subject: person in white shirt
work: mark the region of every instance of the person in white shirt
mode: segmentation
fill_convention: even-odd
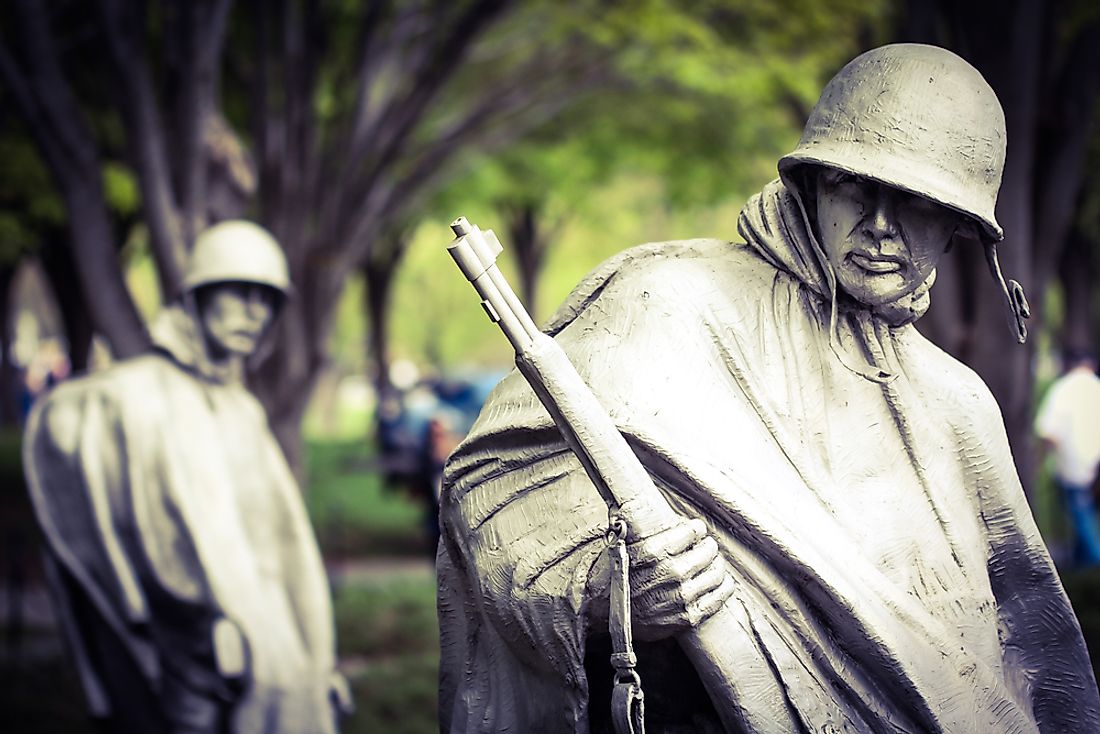
[[[1064,498],[1075,532],[1075,561],[1083,565],[1100,565],[1100,528],[1097,523],[1092,488],[1100,462],[1100,377],[1096,376],[1097,362],[1093,353],[1080,350],[1067,351],[1065,362],[1066,373],[1054,382],[1042,401],[1035,423],[1035,430],[1047,448],[1053,451],[1055,459],[1055,476]]]

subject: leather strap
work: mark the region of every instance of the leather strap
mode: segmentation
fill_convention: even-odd
[[[644,698],[640,678],[635,668],[637,661],[632,644],[630,605],[629,562],[626,546],[626,524],[620,515],[612,514],[609,520],[607,542],[611,573],[609,628],[612,646],[611,665],[615,670],[611,706],[613,724],[617,734],[644,734]]]

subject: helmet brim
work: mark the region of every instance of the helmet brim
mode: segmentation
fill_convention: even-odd
[[[843,150],[835,150],[827,144],[819,143],[813,153],[800,149],[780,159],[778,163],[778,170],[781,178],[788,187],[798,188],[798,182],[793,172],[796,168],[808,165],[830,168],[874,180],[902,191],[927,199],[966,216],[978,224],[984,241],[998,242],[1004,239],[1003,230],[991,212],[983,215],[970,210],[964,205],[965,197],[948,189],[942,182],[943,178],[921,161],[908,160],[899,162],[880,152],[875,151],[868,155],[865,147],[860,151],[863,155],[854,155],[849,145]],[[888,171],[903,171],[905,176],[891,176]]]

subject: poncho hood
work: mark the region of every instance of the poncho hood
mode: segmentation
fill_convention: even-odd
[[[164,309],[156,318],[150,328],[154,348],[177,364],[181,368],[206,381],[220,384],[239,383],[242,378],[242,360],[229,360],[224,364],[217,364],[210,359],[193,302],[180,301]]]
[[[935,269],[917,289],[890,302],[870,307],[855,300],[838,288],[835,273],[811,225],[801,193],[776,179],[747,202],[738,219],[738,231],[748,245],[775,267],[789,274],[829,304],[829,332],[830,344],[841,363],[856,373],[874,381],[887,381],[896,378],[897,365],[887,361],[889,353],[880,343],[857,354],[843,351],[838,344],[838,320],[849,314],[856,321],[866,324],[868,315],[881,324],[894,328],[912,323],[924,315],[930,304],[930,291],[936,276]],[[863,328],[860,335],[863,341],[880,339],[871,329]],[[876,359],[877,354],[887,355],[887,360]]]

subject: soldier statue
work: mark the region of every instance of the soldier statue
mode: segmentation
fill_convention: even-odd
[[[614,648],[613,559],[605,550],[609,507],[572,447],[585,438],[582,425],[567,441],[521,373],[513,371],[491,396],[471,434],[449,459],[442,493],[439,586],[442,730],[450,732],[602,732],[631,730],[612,702],[612,666],[639,675],[644,689],[644,725],[652,732],[1100,732],[1100,699],[1080,629],[1025,501],[998,406],[979,376],[925,339],[913,326],[928,307],[937,266],[948,247],[983,247],[1020,339],[1027,306],[1019,285],[1002,277],[995,248],[1003,233],[994,213],[1007,148],[1004,115],[992,89],[975,69],[949,50],[901,43],[872,50],[851,61],[826,86],[794,151],[778,162],[779,177],[750,199],[739,216],[739,241],[695,240],[644,245],[613,257],[584,279],[544,329],[568,357],[645,470],[642,475],[675,513],[672,523],[631,525],[626,534],[633,652]],[[632,498],[615,509],[641,517]]]
[[[335,671],[333,618],[325,571],[295,478],[271,432],[263,408],[241,383],[245,362],[265,340],[291,287],[284,253],[269,232],[247,221],[228,221],[209,228],[198,237],[184,277],[183,294],[152,325],[153,351],[60,385],[36,406],[26,428],[24,454],[31,497],[45,539],[51,588],[93,717],[109,732],[149,734],[153,732],[330,734],[336,731],[336,708],[346,703],[346,685]]]

